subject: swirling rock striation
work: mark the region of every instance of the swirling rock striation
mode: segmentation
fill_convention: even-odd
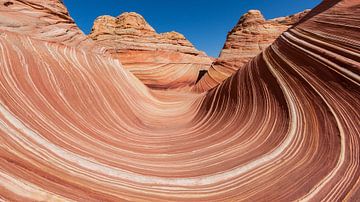
[[[9,201],[357,201],[360,197],[360,110],[360,47],[359,26],[360,6],[358,0],[327,0],[310,12],[299,24],[285,32],[270,46],[216,88],[201,94],[173,91],[151,90],[122,67],[120,61],[82,48],[36,39],[31,36],[3,30],[0,36],[0,143],[0,200]]]
[[[115,57],[120,59],[125,68],[129,70],[147,85],[153,88],[179,88],[194,85],[200,69],[208,69],[212,61],[205,53],[197,50],[182,34],[173,31],[159,34],[151,27],[141,15],[133,12],[126,12],[117,17],[107,16],[101,16],[96,19],[89,37],[95,41],[99,46],[104,48],[109,53]]]

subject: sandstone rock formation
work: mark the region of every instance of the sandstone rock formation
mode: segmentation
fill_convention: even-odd
[[[308,14],[299,24],[285,32],[272,44],[220,85],[205,93],[199,94],[188,92],[153,90],[147,87],[122,67],[121,63],[113,58],[89,51],[84,47],[66,45],[60,42],[40,40],[30,36],[32,32],[21,32],[1,29],[0,42],[0,201],[281,201],[357,201],[360,197],[360,86],[360,43],[359,26],[360,6],[358,0],[326,0]],[[21,0],[28,5],[36,0]]]
[[[117,17],[107,16],[101,16],[96,19],[91,34],[88,36],[93,39],[97,44],[115,57],[120,59],[125,68],[128,69],[148,86],[156,88],[176,88],[194,85],[200,69],[208,69],[212,62],[211,58],[207,57],[205,53],[197,50],[182,34],[175,32],[170,32],[158,34],[146,21],[141,15],[133,12],[126,12]]]
[[[307,10],[287,17],[282,17],[270,20],[265,20],[265,19],[259,10],[251,10],[242,16],[234,28],[229,33],[223,48],[218,59],[214,63],[210,69],[209,72],[198,85],[196,88],[197,91],[202,91],[207,90],[217,85],[230,76],[237,70],[258,54],[264,50],[276,40],[282,33],[295,24],[311,10]]]

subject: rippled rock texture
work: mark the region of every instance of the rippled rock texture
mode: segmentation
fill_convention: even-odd
[[[123,68],[119,60],[89,51],[81,47],[40,39],[35,35],[2,27],[0,37],[0,198],[5,201],[358,201],[360,197],[360,125],[360,43],[359,26],[360,6],[358,0],[327,0],[311,11],[299,24],[285,32],[271,45],[217,87],[200,94],[188,92],[153,90],[147,87],[132,74]],[[36,13],[44,7],[36,6],[30,11]],[[33,2],[21,1],[27,5]]]
[[[149,87],[165,89],[170,88],[182,88],[194,85],[198,76],[200,70],[209,68],[213,60],[207,56],[204,52],[199,51],[181,34],[173,31],[159,34],[151,27],[141,15],[133,12],[128,13],[126,12],[117,17],[107,16],[101,16],[96,19],[91,33],[89,36],[101,47],[116,58],[120,59],[124,67],[130,71],[141,80]]]

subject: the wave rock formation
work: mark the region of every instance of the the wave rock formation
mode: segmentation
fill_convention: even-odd
[[[296,25],[284,33],[269,47],[219,85],[203,93],[151,90],[127,70],[122,67],[121,61],[92,50],[94,42],[86,38],[76,27],[60,0],[0,0],[0,197],[0,201],[359,201],[360,194],[360,5],[358,0],[325,0],[308,14]],[[27,26],[18,25],[28,21]]]

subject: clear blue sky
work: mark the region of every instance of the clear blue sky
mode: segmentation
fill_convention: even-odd
[[[199,50],[203,50],[210,56],[217,57],[226,39],[227,32],[231,30],[241,16],[250,9],[259,9],[267,19],[293,14],[315,6],[321,2],[321,0],[183,0],[179,1],[171,0],[64,0],[71,15],[82,30],[87,34],[90,32],[94,21],[99,15],[107,15],[118,16],[120,13],[133,11],[143,15],[148,22],[158,33],[170,31],[177,31],[185,35]]]

